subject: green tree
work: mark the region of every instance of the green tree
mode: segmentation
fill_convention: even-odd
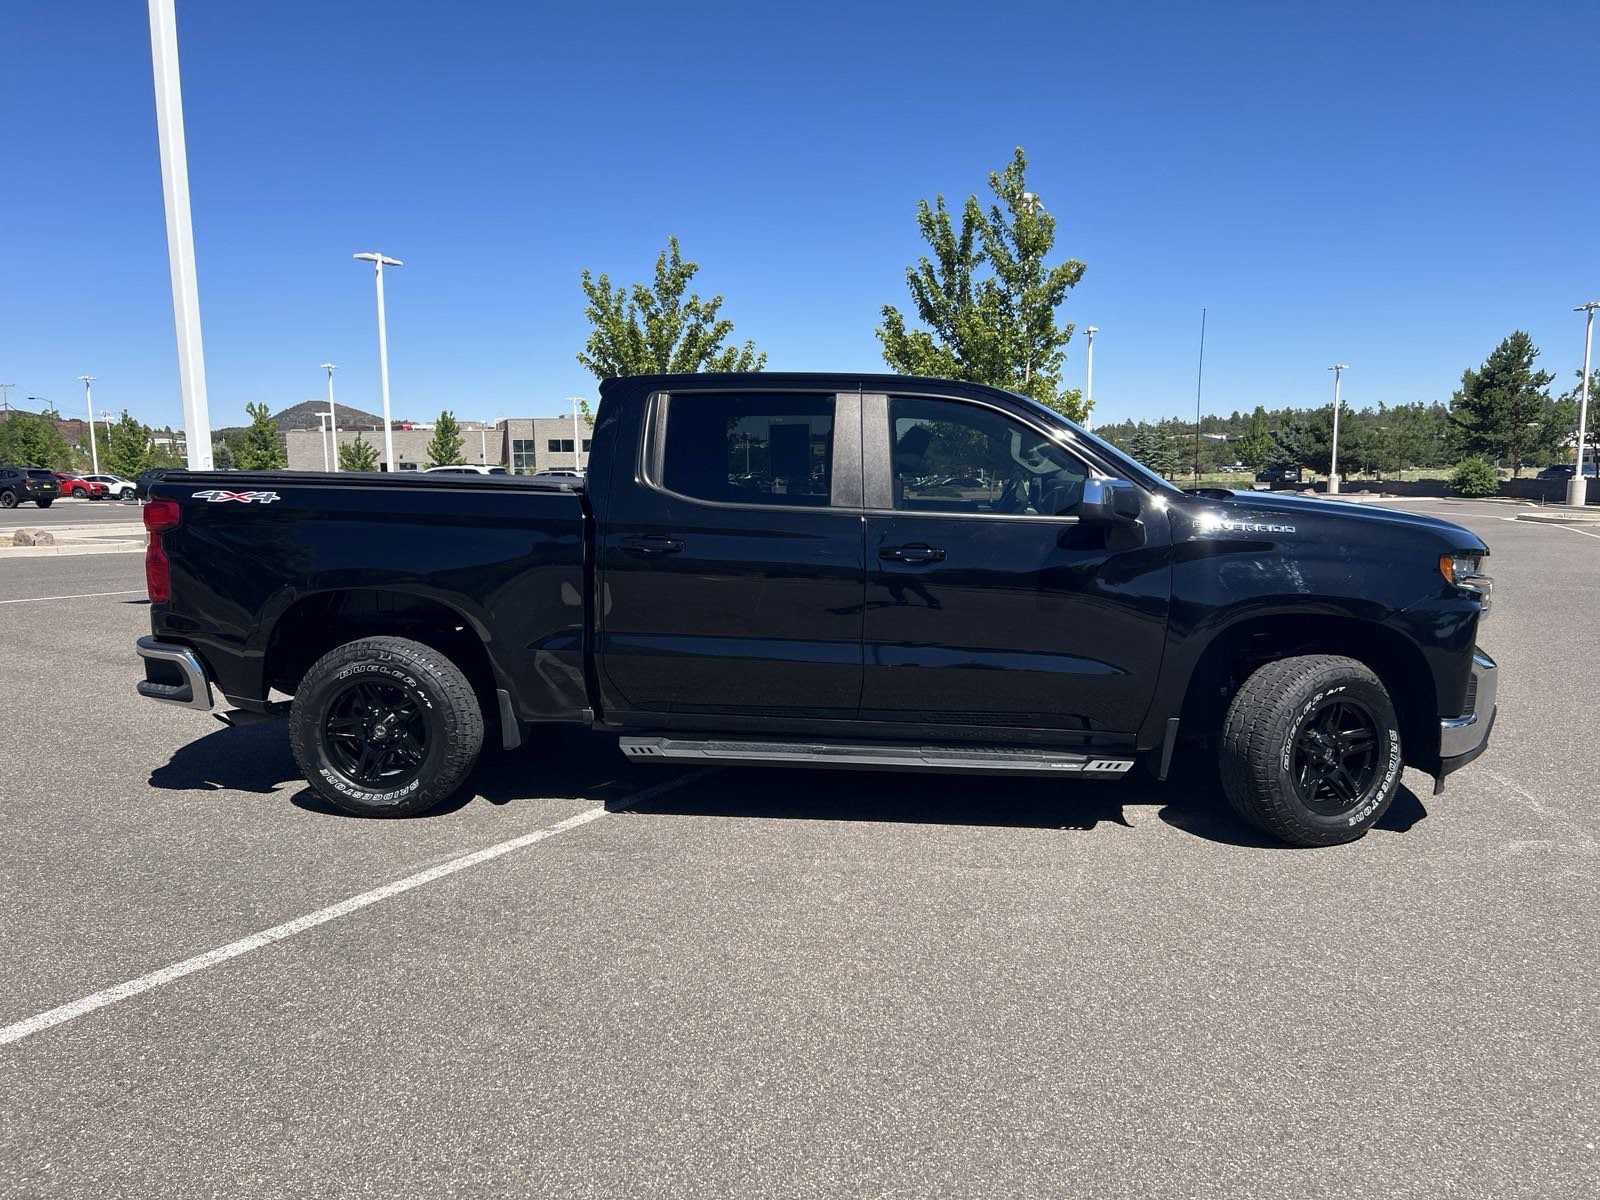
[[[359,431],[354,440],[340,445],[338,449],[338,462],[340,471],[368,472],[377,470],[379,459],[377,446],[365,441],[362,435]]]
[[[13,412],[8,419],[0,421],[0,461],[10,465],[58,469],[70,467],[72,451],[52,419],[27,413]]]
[[[153,465],[150,429],[125,410],[107,432],[100,458],[103,471],[129,479],[135,479]]]
[[[428,445],[426,452],[429,466],[453,465],[463,462],[463,439],[459,425],[452,412],[446,410],[441,413],[435,425],[434,434]]]
[[[592,330],[577,360],[599,379],[640,374],[755,371],[764,367],[767,358],[748,340],[742,347],[723,345],[735,329],[732,321],[718,315],[725,298],[719,294],[703,301],[697,293],[684,294],[700,265],[682,260],[678,239],[670,236],[668,248],[657,257],[653,287],[639,281],[629,286],[613,286],[605,273],[595,278],[585,269],[580,283],[588,302],[584,310]],[[586,417],[590,416],[586,400],[581,402]]]
[[[1526,332],[1518,330],[1502,341],[1478,370],[1464,370],[1461,385],[1452,398],[1451,413],[1462,448],[1468,455],[1510,460],[1515,479],[1525,463],[1560,435],[1555,426],[1557,415],[1547,389],[1554,376],[1533,366],[1540,352]]]
[[[1252,414],[1245,432],[1236,442],[1236,452],[1239,460],[1259,471],[1265,468],[1271,461],[1278,448],[1272,435],[1266,411],[1263,406],[1257,405]]]
[[[226,438],[218,437],[213,444],[213,464],[216,469],[223,470],[232,469],[236,467],[235,459],[230,445]]]
[[[1596,369],[1590,376],[1584,435],[1584,442],[1591,458],[1600,458],[1600,369]],[[1582,398],[1582,369],[1573,372],[1577,379],[1570,391],[1562,396],[1558,402],[1561,406],[1558,419],[1564,421],[1566,432],[1560,443],[1563,450],[1567,440],[1576,440],[1578,416]]]
[[[286,453],[277,427],[265,403],[246,403],[246,413],[252,419],[234,453],[238,466],[244,470],[277,470],[287,467]]]
[[[1080,422],[1090,411],[1079,390],[1062,386],[1066,347],[1075,325],[1057,324],[1055,313],[1084,274],[1085,264],[1073,259],[1048,267],[1044,261],[1055,243],[1056,220],[1026,187],[1026,156],[1019,146],[1005,172],[991,173],[988,181],[996,199],[985,214],[976,195],[967,197],[957,229],[942,194],[931,208],[925,199],[918,202],[917,224],[934,253],[934,262],[925,256],[905,272],[917,318],[927,329],[911,329],[897,307],[885,304],[878,334],[886,361],[896,372],[976,381],[1022,393]]]

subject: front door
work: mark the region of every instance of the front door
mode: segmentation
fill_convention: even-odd
[[[1143,545],[1125,544],[1104,527],[1079,524],[1075,511],[1091,468],[1059,431],[986,403],[940,398],[867,396],[862,403],[867,446],[885,446],[871,425],[887,422],[887,453],[868,454],[864,681],[861,720],[947,727],[966,737],[993,736],[997,730],[1129,734],[1137,730],[1153,695],[1165,633],[1170,589],[1165,515],[1147,504]]]
[[[718,718],[820,720],[855,718],[862,677],[863,532],[860,507],[859,396],[747,390],[675,393],[653,397],[644,462],[638,472],[614,470],[607,523],[600,533],[599,662],[608,716],[626,723],[738,728]]]

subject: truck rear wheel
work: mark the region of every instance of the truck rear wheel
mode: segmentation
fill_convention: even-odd
[[[1403,763],[1398,723],[1389,695],[1373,672],[1353,658],[1310,654],[1266,664],[1251,675],[1232,700],[1226,717],[1219,763],[1224,792],[1239,816],[1283,841],[1300,846],[1325,846],[1358,839],[1383,815],[1398,789]]]
[[[357,815],[396,817],[425,812],[454,792],[470,772],[482,747],[484,728],[482,712],[470,682],[455,664],[433,647],[398,637],[372,637],[346,643],[323,656],[306,673],[290,707],[290,738],[294,756],[311,787],[336,806]]]

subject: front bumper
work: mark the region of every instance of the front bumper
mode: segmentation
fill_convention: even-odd
[[[211,687],[203,665],[194,651],[187,647],[146,636],[138,639],[135,650],[144,661],[146,678],[138,682],[136,689],[140,696],[201,711],[209,711],[213,706]]]
[[[1436,793],[1442,788],[1444,778],[1475,760],[1487,747],[1497,711],[1496,705],[1498,669],[1494,660],[1479,648],[1474,648],[1465,712],[1458,716],[1440,719],[1440,767],[1436,777]]]

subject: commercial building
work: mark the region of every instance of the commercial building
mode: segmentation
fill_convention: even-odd
[[[542,418],[507,418],[495,423],[461,422],[462,450],[461,462],[504,467],[516,474],[530,474],[550,468],[586,468],[592,427],[569,416]],[[336,463],[336,451],[326,429],[287,430],[284,436],[290,470],[324,470]],[[397,471],[420,470],[428,465],[428,447],[434,436],[433,425],[411,424],[391,429]],[[390,469],[384,461],[384,434],[381,426],[338,430],[338,445],[348,445],[359,437],[377,450],[380,470]]]

